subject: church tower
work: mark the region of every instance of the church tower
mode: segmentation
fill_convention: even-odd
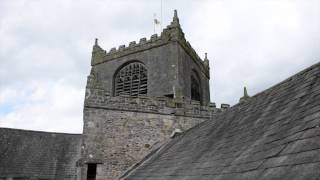
[[[209,82],[209,62],[206,55],[203,61],[197,54],[186,39],[180,25],[176,9],[172,22],[162,31],[160,36],[153,34],[150,39],[141,38],[139,42],[130,42],[129,46],[121,45],[118,49],[114,48],[107,52],[99,46],[97,38],[93,47],[91,63],[91,72],[88,76],[84,106],[84,123],[82,153],[82,157],[79,164],[81,179],[114,179],[135,163],[139,161],[153,149],[158,147],[169,138],[171,133],[176,130],[184,131],[202,122],[221,110],[216,108],[214,103],[210,103]]]
[[[165,28],[159,37],[155,34],[151,36],[151,39],[141,38],[139,43],[131,42],[127,48],[125,45],[120,45],[118,49],[113,48],[108,52],[104,51],[98,44],[97,39],[93,48],[92,57],[92,75],[96,75],[100,83],[107,92],[112,96],[126,95],[131,96],[166,97],[200,101],[202,105],[206,105],[210,102],[209,83],[209,64],[207,58],[203,61],[192,48],[186,40],[182,31],[176,11],[175,11],[173,19],[170,25]]]

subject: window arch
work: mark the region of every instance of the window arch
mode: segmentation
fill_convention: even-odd
[[[136,61],[135,61],[125,65],[119,69],[114,77],[114,95],[116,96],[123,95],[127,95],[136,97],[142,95],[147,95],[147,82],[148,78],[147,74],[147,70],[144,64],[140,62]]]
[[[192,69],[191,78],[191,99],[194,100],[202,102],[201,101],[201,86],[198,74],[193,70]]]

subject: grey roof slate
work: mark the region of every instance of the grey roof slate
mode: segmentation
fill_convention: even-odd
[[[79,134],[73,134],[55,133],[35,131],[23,130],[4,128],[0,128],[0,177],[34,177],[56,179],[73,178],[76,174],[76,161],[80,159],[81,135]]]
[[[141,180],[163,180],[167,179],[174,180],[208,179],[221,180],[244,179],[291,179],[320,179],[320,63],[317,63],[280,83],[217,115],[212,120],[206,121],[179,136],[174,138],[156,152],[146,158],[137,166],[125,173],[120,179]]]

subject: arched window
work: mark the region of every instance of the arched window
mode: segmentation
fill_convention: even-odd
[[[147,70],[143,63],[135,61],[128,64],[124,66],[119,70],[118,70],[116,75],[114,77],[114,94],[115,96],[124,95],[136,96],[143,95],[147,95],[147,81],[148,79],[147,74]]]
[[[191,98],[192,100],[201,101],[201,96],[200,87],[201,89],[200,81],[196,72],[194,71],[192,71],[191,78]]]

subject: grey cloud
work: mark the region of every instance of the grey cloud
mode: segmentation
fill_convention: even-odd
[[[187,38],[202,58],[206,51],[209,55],[211,70],[211,100],[219,104],[224,103],[235,104],[242,95],[242,87],[246,85],[251,96],[273,85],[308,66],[319,61],[320,35],[320,2],[316,0],[304,1],[300,0],[288,1],[221,0],[217,1],[199,1],[163,0],[163,27],[170,23],[173,13],[173,9],[177,9],[183,29]],[[124,0],[120,1],[88,1],[84,0],[76,2],[62,0],[56,1],[12,1],[6,0],[0,2],[0,96],[4,89],[24,92],[30,89],[35,89],[37,93],[42,88],[46,96],[41,96],[41,101],[46,101],[46,97],[54,97],[54,94],[64,89],[76,92],[77,96],[70,96],[78,102],[82,102],[86,79],[90,69],[90,57],[94,38],[98,37],[100,45],[106,50],[122,44],[127,44],[131,41],[137,41],[142,37],[150,37],[153,33],[153,26],[152,21],[154,12],[160,19],[160,1],[149,1],[145,0],[135,1]],[[47,104],[35,103],[15,110],[10,117],[18,122],[15,118],[31,109],[34,105],[35,109],[51,107],[52,103],[56,109],[46,112],[58,114],[56,118],[72,119],[72,123],[82,124],[82,104],[75,109],[63,111],[57,107],[57,102],[52,99]],[[32,116],[38,116],[44,119],[42,124],[27,117],[35,126],[30,125],[28,128],[36,127],[45,130],[50,128],[44,125],[53,119],[45,117],[40,111],[34,110]],[[49,130],[69,131],[62,128],[56,127]],[[61,107],[71,105],[62,100]],[[7,118],[0,117],[0,121],[6,121],[11,118]],[[52,91],[48,90],[54,87],[59,87]],[[17,127],[14,123],[9,126]]]

